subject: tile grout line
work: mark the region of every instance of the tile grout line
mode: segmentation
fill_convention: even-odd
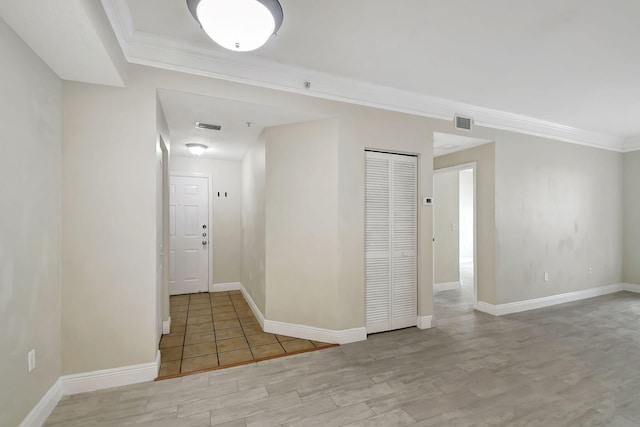
[[[242,332],[250,352],[251,353],[252,361],[253,361],[257,360],[252,350],[251,345],[246,334],[243,326],[241,322],[240,323],[240,318],[235,304],[233,304],[233,299],[232,302],[236,316],[240,325],[240,328]],[[242,296],[242,297],[244,301],[244,296]],[[246,304],[246,299],[245,302]]]

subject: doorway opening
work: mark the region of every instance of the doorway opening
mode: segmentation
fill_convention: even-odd
[[[476,163],[468,163],[434,171],[434,309],[439,311],[438,317],[445,317],[455,311],[472,311],[477,301],[476,256]]]

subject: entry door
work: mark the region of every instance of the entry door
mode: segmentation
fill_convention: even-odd
[[[196,177],[170,176],[170,244],[169,291],[171,295],[202,292],[208,292],[209,252],[209,239],[210,233],[208,221],[208,178]]]
[[[365,156],[365,254],[366,324],[367,334],[417,325],[417,157],[366,151]]]

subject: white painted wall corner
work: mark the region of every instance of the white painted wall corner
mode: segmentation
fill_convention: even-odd
[[[420,329],[427,329],[432,328],[433,318],[432,314],[427,316],[419,316],[417,319],[417,327]]]
[[[433,287],[434,293],[451,290],[456,290],[461,288],[461,283],[460,281],[456,281],[454,282],[434,283]]]

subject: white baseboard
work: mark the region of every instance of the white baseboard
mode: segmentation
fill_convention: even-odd
[[[171,326],[171,317],[169,316],[168,320],[163,322],[162,327],[162,334],[170,334]]]
[[[231,283],[210,284],[209,287],[209,292],[220,292],[237,290],[241,290],[242,286],[243,285],[239,282],[229,282]]]
[[[635,293],[640,293],[640,285],[636,284],[624,283],[622,285],[622,290]]]
[[[61,380],[59,377],[46,393],[20,424],[19,427],[41,427],[63,396],[63,389]]]
[[[259,309],[250,295],[242,283],[239,283],[241,292],[243,296],[249,305],[254,315],[258,321],[264,332],[265,330],[265,318],[263,313]]]
[[[158,375],[160,364],[160,351],[158,351],[154,362],[117,368],[96,371],[64,376],[60,378],[62,385],[63,394],[67,395],[93,391],[148,381],[153,381]]]
[[[615,293],[625,290],[640,293],[640,285],[636,285],[621,283],[583,290],[528,300],[495,305],[480,301],[473,305],[475,309],[495,316],[499,316],[514,313],[553,306],[556,305],[595,297]]]
[[[308,326],[306,325],[294,324],[276,321],[266,319],[242,284],[240,284],[242,294],[256,317],[263,331],[270,333],[289,336],[298,338],[337,344],[345,344],[358,341],[366,340],[367,336],[365,327],[342,330],[332,330]]]
[[[417,327],[420,329],[427,329],[432,328],[433,315],[429,315],[427,316],[418,316],[417,321]]]
[[[456,290],[461,288],[461,284],[460,280],[455,282],[435,283],[434,283],[433,287],[434,293],[451,290]]]
[[[264,331],[270,333],[289,336],[304,339],[337,344],[345,344],[364,340],[368,339],[365,327],[342,330],[332,330],[302,325],[269,320],[265,320]]]

